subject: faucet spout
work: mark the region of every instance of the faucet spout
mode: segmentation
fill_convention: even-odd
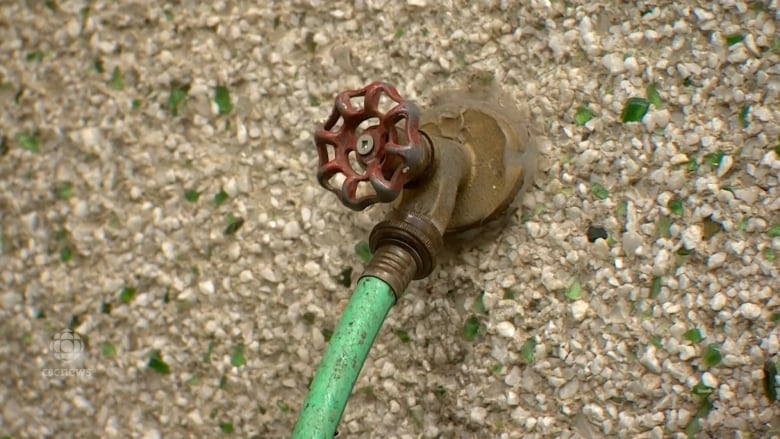
[[[369,241],[371,248],[376,254],[363,273],[364,276],[373,276],[384,280],[390,284],[397,297],[401,295],[411,280],[417,280],[428,276],[436,265],[436,260],[443,244],[443,238],[453,213],[460,188],[471,178],[471,161],[465,148],[453,140],[442,138],[434,138],[432,142],[434,151],[430,174],[423,180],[411,187],[406,187],[399,202],[372,231]],[[414,273],[411,277],[400,275],[397,269],[392,269],[387,260],[392,255],[398,255],[400,251],[407,254],[406,259],[414,263],[409,272]]]

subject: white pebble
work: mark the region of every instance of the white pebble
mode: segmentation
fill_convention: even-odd
[[[617,74],[622,72],[626,69],[621,55],[616,53],[610,53],[601,58],[601,63],[613,74]]]
[[[670,164],[675,165],[686,163],[690,160],[689,159],[687,155],[682,153],[678,153],[674,155],[673,155],[670,160]]]
[[[237,125],[237,132],[236,136],[237,140],[238,143],[244,145],[247,141],[247,130],[244,124],[239,121]]]
[[[780,334],[770,334],[762,341],[761,345],[766,351],[767,355],[774,355],[780,351]]]
[[[631,56],[630,56],[625,59],[623,63],[626,70],[631,73],[634,74],[639,71],[640,68],[638,63],[635,57]]]
[[[686,228],[682,233],[682,238],[683,244],[687,250],[697,249],[699,245],[702,241],[702,230],[700,226],[696,225],[693,225]]]
[[[710,301],[710,305],[711,309],[715,311],[719,311],[723,309],[727,302],[727,297],[722,293],[716,293]]]
[[[551,416],[545,416],[543,417],[539,417],[537,421],[543,431],[547,430],[552,426],[556,419]]]
[[[116,42],[112,41],[98,41],[97,44],[98,49],[104,53],[108,54],[113,52],[116,50],[117,44]]]
[[[317,263],[313,261],[308,261],[304,264],[303,268],[305,273],[310,277],[318,275],[320,271],[320,265]]]
[[[661,367],[658,359],[655,354],[655,349],[653,346],[649,346],[644,352],[640,358],[640,363],[646,367],[650,371],[657,374],[661,372]]]
[[[77,408],[87,412],[91,413],[95,410],[92,405],[88,399],[81,395],[76,395],[73,399],[74,404]]]
[[[139,199],[143,193],[142,189],[136,186],[134,186],[130,188],[129,194],[131,199],[135,201]]]
[[[715,16],[712,12],[699,8],[695,8],[693,12],[697,19],[702,22],[712,20]]]
[[[238,193],[238,188],[237,184],[236,179],[231,177],[226,183],[223,187],[223,189],[231,198],[236,196]]]
[[[382,367],[380,372],[380,376],[383,378],[387,378],[392,376],[396,373],[396,369],[393,363],[389,361],[385,361]]]
[[[274,272],[273,271],[270,267],[264,267],[261,271],[260,273],[262,277],[266,280],[270,282],[277,282],[277,279]]]
[[[236,241],[229,246],[227,253],[229,260],[233,261],[238,260],[241,254],[241,247],[240,242]]]
[[[751,303],[743,303],[739,308],[739,313],[744,317],[750,320],[755,320],[761,316],[761,307],[755,304]]]
[[[569,382],[562,387],[559,392],[559,397],[564,400],[572,398],[577,393],[579,385],[579,380],[574,379]]]
[[[668,314],[674,314],[679,313],[682,309],[681,305],[679,303],[665,302],[662,306],[663,311]]]
[[[756,44],[755,39],[752,34],[747,34],[743,42],[746,48],[750,51],[752,55],[756,57],[760,57],[761,53]]]
[[[749,58],[749,54],[745,47],[741,45],[735,45],[727,57],[728,61],[733,64],[740,64],[744,62]]]
[[[671,256],[669,251],[665,249],[660,249],[656,255],[654,259],[654,273],[658,274],[662,273],[667,270],[671,262]]]
[[[204,280],[199,283],[199,288],[202,293],[211,295],[215,292],[215,288],[214,283],[210,280]]]
[[[301,208],[301,219],[304,224],[310,223],[309,222],[312,216],[312,212],[310,208],[304,206],[304,207]]]
[[[634,255],[642,244],[642,238],[637,233],[633,232],[628,232],[623,235],[623,248],[624,252],[628,255]]]
[[[506,376],[504,380],[505,384],[510,387],[514,387],[518,385],[520,381],[520,377],[521,373],[518,367],[514,366]]]
[[[85,218],[87,216],[89,212],[89,208],[88,204],[86,200],[78,200],[74,209],[74,213],[77,217],[81,218]]]
[[[300,235],[301,231],[300,227],[297,221],[294,220],[289,222],[284,226],[282,234],[283,237],[289,239],[296,238]]]
[[[734,393],[729,385],[724,383],[724,385],[720,386],[718,390],[718,396],[719,400],[724,401],[728,401],[733,400],[735,396]]]
[[[79,35],[81,31],[81,26],[79,22],[79,21],[75,20],[70,20],[66,25],[66,30],[69,36],[73,38]]]
[[[513,410],[510,416],[513,420],[519,424],[523,424],[529,419],[530,413],[520,406],[519,406]]]
[[[646,127],[648,131],[653,131],[657,128],[664,128],[668,123],[670,119],[670,114],[668,110],[664,109],[662,110],[650,111],[643,117],[642,122]]]
[[[189,419],[196,425],[201,425],[203,424],[203,420],[200,414],[197,410],[194,410],[188,414],[188,419]]]
[[[718,177],[724,176],[731,168],[733,164],[733,158],[729,155],[724,155],[716,173]]]
[[[589,303],[583,300],[579,300],[571,304],[570,308],[572,316],[575,320],[580,321],[584,320],[585,317],[589,308]]]
[[[723,265],[727,257],[726,252],[718,252],[709,256],[707,262],[707,267],[710,269],[717,268]]]
[[[6,309],[10,308],[15,305],[22,303],[23,298],[21,294],[13,292],[14,291],[9,291],[3,295],[3,307]]]
[[[771,121],[773,117],[771,111],[766,107],[762,106],[751,110],[750,115],[755,118],[763,122],[767,122]]]
[[[254,278],[252,272],[249,270],[243,270],[239,275],[239,277],[240,281],[245,282],[251,281]]]
[[[485,423],[484,422],[484,421],[487,415],[487,410],[483,407],[474,407],[471,411],[470,416],[471,420],[479,424]]]
[[[99,129],[95,127],[91,127],[89,128],[85,128],[80,131],[80,134],[82,142],[87,148],[92,148],[99,145],[98,144],[101,140],[101,133]]]
[[[534,238],[538,238],[542,236],[541,229],[541,225],[536,222],[530,221],[526,223],[526,227],[530,236]]]
[[[709,372],[706,372],[702,374],[701,381],[704,385],[713,389],[718,387],[718,382],[716,378]]]
[[[563,34],[555,32],[551,32],[548,36],[548,45],[553,52],[554,57],[558,58],[564,54],[568,48],[565,40]]]
[[[609,258],[610,250],[608,243],[605,239],[597,239],[591,248],[591,253],[595,256],[600,259],[605,260]]]
[[[152,429],[150,430],[146,430],[146,431],[142,437],[142,439],[160,439],[161,435],[159,431]]]
[[[509,288],[515,285],[517,281],[515,276],[512,274],[508,274],[510,275],[500,277],[500,286],[503,288]]]
[[[511,322],[505,321],[496,324],[496,330],[499,335],[506,338],[513,338],[516,330],[514,325]]]
[[[167,259],[171,260],[175,259],[176,256],[175,247],[174,243],[170,242],[171,241],[167,241],[162,243],[161,248],[163,254]]]
[[[696,350],[694,347],[687,345],[683,345],[679,346],[679,356],[680,360],[685,361],[686,361],[696,356]]]

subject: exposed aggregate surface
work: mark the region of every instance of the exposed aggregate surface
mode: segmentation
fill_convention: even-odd
[[[362,266],[353,245],[365,239],[382,210],[353,214],[317,185],[312,130],[328,115],[334,94],[382,78],[424,108],[434,89],[458,86],[475,71],[492,71],[514,99],[527,106],[543,140],[536,183],[514,206],[505,225],[462,249],[451,249],[430,278],[413,284],[391,312],[364,368],[341,423],[341,437],[562,437],[682,437],[699,426],[693,437],[769,437],[780,434],[780,406],[766,398],[764,368],[780,360],[780,278],[778,274],[780,207],[780,47],[778,2],[642,1],[432,1],[280,2],[226,0],[214,2],[95,1],[3,2],[0,8],[0,282],[0,433],[18,437],[216,437],[232,429],[236,437],[288,437],[326,341],[351,293],[342,278],[354,285]],[[52,335],[71,326],[88,344],[77,364],[65,365],[52,355]],[[663,104],[652,106],[640,123],[621,123],[621,112],[628,97],[643,97],[653,83]],[[92,369],[91,376],[46,377],[45,370],[64,368]],[[232,108],[224,115],[214,97],[216,86],[228,88]],[[464,336],[464,325],[473,315],[481,326],[472,342]],[[173,116],[169,96],[176,89],[187,91]],[[610,237],[589,242],[586,231],[595,224]],[[592,117],[581,127],[574,118],[583,105]],[[169,370],[148,367],[153,351]],[[696,328],[704,339],[690,341]]]

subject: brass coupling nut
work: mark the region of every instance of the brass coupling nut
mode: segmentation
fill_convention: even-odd
[[[436,255],[443,246],[443,240],[441,232],[435,227],[433,223],[423,217],[412,214],[408,214],[401,218],[397,218],[392,215],[375,226],[370,234],[369,243],[372,253],[385,246],[395,246],[403,249],[410,254],[416,266],[413,277],[414,281],[427,277],[433,271],[436,261]]]

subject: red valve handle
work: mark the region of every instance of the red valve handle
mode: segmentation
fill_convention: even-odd
[[[315,133],[315,143],[318,151],[319,163],[317,178],[321,185],[337,195],[346,207],[359,211],[377,202],[390,202],[397,198],[406,183],[426,167],[430,157],[429,146],[423,143],[419,130],[420,112],[416,105],[403,99],[394,87],[382,82],[374,82],[361,89],[342,92],[336,98],[332,112],[322,128]],[[397,104],[384,113],[379,109],[380,100],[383,93]],[[357,194],[361,182],[369,182],[374,192],[367,194]],[[358,132],[360,124],[371,118],[379,118],[379,123]],[[340,189],[336,187],[329,181],[338,174],[343,174],[345,179]],[[355,108],[351,100],[355,97],[363,97],[363,108]],[[349,155],[354,152],[360,169],[356,169],[350,164]],[[333,159],[329,159],[328,146],[332,146],[335,152]],[[341,119],[342,125],[336,125]]]

